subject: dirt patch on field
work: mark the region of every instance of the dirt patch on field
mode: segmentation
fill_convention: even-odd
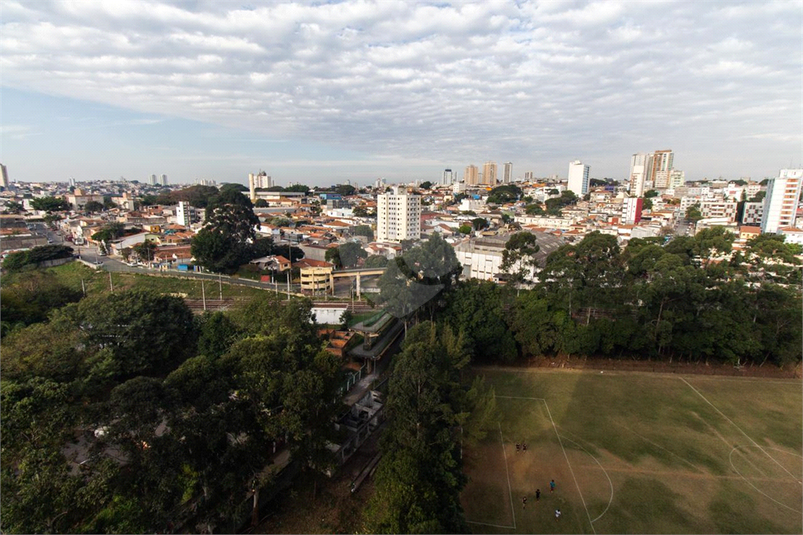
[[[562,369],[626,371],[666,373],[752,377],[785,378],[803,378],[803,369],[800,362],[794,366],[788,366],[781,368],[769,364],[761,366],[751,364],[735,368],[732,364],[677,361],[649,361],[626,359],[615,359],[596,357],[573,357],[564,355],[555,357],[533,357],[523,360],[518,367]]]

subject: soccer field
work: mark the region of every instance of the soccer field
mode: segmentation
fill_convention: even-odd
[[[803,533],[803,398],[800,380],[748,379],[725,377],[636,373],[479,369],[474,369],[496,390],[499,424],[479,445],[464,449],[465,470],[470,479],[461,497],[466,517],[475,533]],[[516,443],[527,443],[527,451],[517,451]],[[557,483],[554,494],[548,488],[551,479]],[[541,489],[541,500],[535,501],[535,489]],[[555,520],[555,508],[562,510],[560,520]]]

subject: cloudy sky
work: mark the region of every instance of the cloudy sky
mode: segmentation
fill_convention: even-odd
[[[370,1],[269,3],[219,0],[154,1],[4,0],[0,9],[0,76],[2,103],[0,159],[15,180],[138,178],[165,172],[174,183],[201,178],[244,182],[247,173],[263,168],[280,183],[328,184],[349,179],[364,184],[381,175],[391,180],[436,179],[447,166],[462,172],[467,164],[513,161],[516,176],[531,170],[539,176],[566,175],[569,161],[578,158],[591,165],[591,176],[626,177],[631,153],[672,148],[676,167],[686,171],[688,179],[774,175],[779,168],[801,164],[802,117],[801,32],[803,9],[800,2],[651,1],[426,3]]]

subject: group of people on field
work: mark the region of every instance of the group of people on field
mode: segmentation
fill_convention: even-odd
[[[516,453],[527,451],[527,443],[516,443]],[[550,493],[554,493],[556,486],[554,479],[549,482]],[[536,501],[540,501],[541,492],[540,489],[536,489],[535,493],[535,497]],[[555,511],[555,517],[556,521],[560,519],[561,511],[558,507]],[[527,501],[528,497],[525,495],[522,499],[523,509],[526,508]]]

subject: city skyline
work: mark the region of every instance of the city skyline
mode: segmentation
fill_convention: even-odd
[[[593,177],[629,178],[630,155],[646,148],[672,147],[689,181],[710,178],[769,177],[781,168],[800,165],[801,73],[797,62],[801,8],[790,3],[667,3],[658,5],[611,2],[431,5],[348,2],[320,5],[282,4],[254,10],[233,2],[200,2],[182,7],[152,3],[147,10],[134,3],[68,5],[41,3],[10,3],[3,9],[3,114],[0,155],[13,181],[57,181],[125,178],[143,181],[158,168],[174,185],[201,179],[245,183],[249,172],[262,167],[280,184],[302,181],[315,186],[348,180],[365,185],[382,176],[391,181],[438,180],[444,168],[460,169],[487,161],[514,162],[516,179],[533,170],[535,176],[565,175],[567,162],[579,159],[593,166]],[[652,17],[672,21],[671,31],[650,28]]]

